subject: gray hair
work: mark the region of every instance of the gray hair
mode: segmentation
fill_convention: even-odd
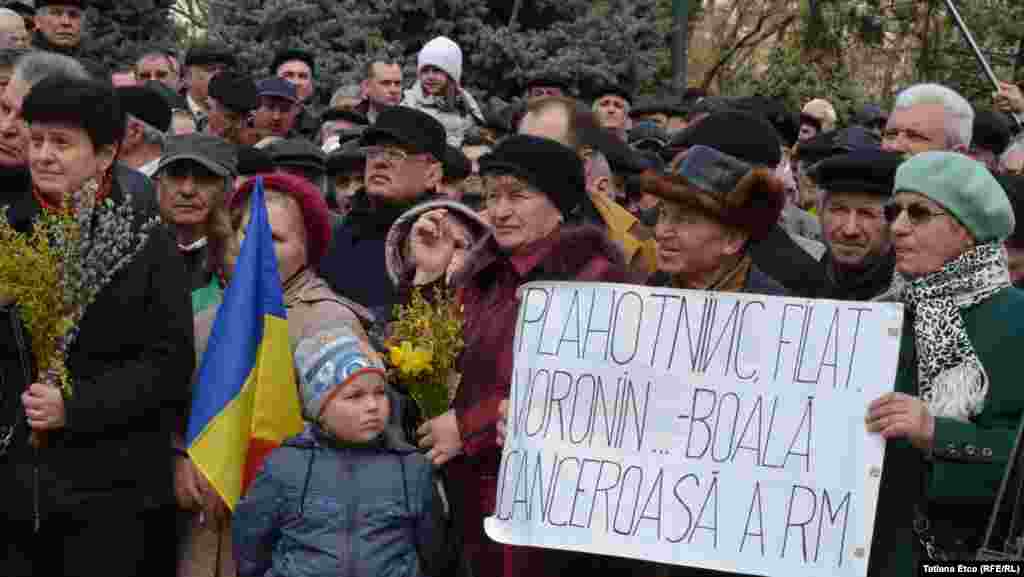
[[[60,75],[79,80],[88,80],[92,78],[80,62],[70,57],[50,52],[35,51],[27,54],[17,60],[13,77],[30,87],[51,75]]]
[[[131,114],[126,115],[128,122],[136,122],[143,128],[143,140],[145,144],[159,146],[162,148],[165,142],[166,134],[162,131],[146,122]]]
[[[945,113],[944,131],[946,135],[947,147],[952,148],[958,146],[970,147],[973,133],[973,125],[975,114],[973,108],[967,100],[955,91],[945,86],[937,84],[918,84],[905,89],[896,98],[894,109],[903,109],[918,105],[935,104],[943,106]]]

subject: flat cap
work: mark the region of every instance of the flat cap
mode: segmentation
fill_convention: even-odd
[[[199,133],[171,136],[166,140],[162,156],[157,171],[161,171],[169,165],[182,161],[192,161],[200,164],[209,170],[223,177],[232,177],[236,175],[238,170],[238,156],[235,147],[221,138],[211,135]]]
[[[326,156],[321,149],[306,139],[298,138],[293,138],[276,141],[265,148],[275,166],[284,166],[308,168],[324,172],[326,168]]]
[[[871,193],[886,197],[892,195],[897,170],[904,160],[901,153],[878,150],[862,150],[831,157],[816,165],[812,176],[818,185],[830,193]]]
[[[960,222],[974,237],[978,243],[1006,240],[1015,228],[1014,213],[1006,192],[985,166],[959,153],[943,151],[931,151],[915,155],[900,166],[895,177],[894,192],[914,192],[927,197],[942,206]]]
[[[261,80],[256,84],[258,97],[273,97],[285,99],[294,102],[298,102],[297,88],[294,84],[286,80],[276,76],[272,76]]]

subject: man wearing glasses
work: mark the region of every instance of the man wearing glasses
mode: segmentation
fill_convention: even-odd
[[[882,149],[903,153],[908,156],[928,151],[949,151],[967,153],[971,146],[975,113],[972,106],[958,93],[944,86],[936,84],[919,84],[906,89],[897,96],[894,107],[882,135]]]
[[[371,309],[380,323],[387,322],[398,296],[388,276],[384,257],[386,236],[394,221],[410,207],[434,196],[443,176],[442,162],[446,149],[446,133],[444,127],[428,114],[406,107],[394,107],[382,110],[375,125],[369,127],[359,140],[366,157],[363,187],[351,198],[351,210],[344,224],[336,230],[327,254],[320,263],[320,273],[334,291]]]

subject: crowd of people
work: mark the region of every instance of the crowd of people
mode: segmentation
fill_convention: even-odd
[[[822,97],[793,112],[775,98],[710,95],[697,88],[659,100],[640,97],[620,84],[591,82],[586,95],[560,74],[537,70],[521,88],[521,98],[496,109],[485,108],[462,83],[472,73],[458,44],[442,35],[417,52],[415,79],[404,78],[400,60],[368,61],[359,86],[319,87],[314,54],[282,49],[262,76],[242,71],[233,53],[211,42],[178,54],[155,49],[141,53],[126,76],[82,58],[84,2],[38,0],[0,9],[0,194],[7,221],[22,233],[77,194],[122,203],[142,221],[159,214],[163,225],[139,237],[140,248],[90,305],[67,359],[74,395],[40,381],[18,306],[0,291],[0,483],[6,502],[0,575],[476,576],[517,575],[711,575],[709,571],[596,555],[504,545],[486,537],[482,521],[494,511],[521,284],[536,280],[626,283],[670,288],[905,304],[906,315],[895,391],[864,406],[866,429],[888,440],[868,575],[910,575],[926,560],[970,558],[978,548],[1024,412],[1024,393],[1015,389],[1015,353],[1024,342],[1024,235],[1014,226],[1024,200],[1024,143],[1013,130],[1024,116],[1021,88],[1006,83],[978,110],[953,89],[932,83],[905,87],[890,110],[867,102],[845,119]],[[245,236],[256,178],[263,181],[306,429],[273,452],[233,512],[190,459],[184,438],[197,374]],[[414,287],[453,289],[464,311],[464,349],[455,366],[462,377],[447,413],[423,423],[407,393],[389,379],[382,354],[396,306],[407,302]],[[319,108],[314,94],[332,88],[330,106]]]

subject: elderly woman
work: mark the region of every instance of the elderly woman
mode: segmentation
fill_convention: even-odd
[[[113,171],[126,122],[115,93],[109,84],[52,75],[34,85],[21,106],[30,133],[29,160],[34,190],[15,201],[7,210],[8,221],[19,231],[29,231],[38,215],[60,211],[63,197],[75,193],[124,207],[125,215],[133,219],[133,234],[142,234],[123,265],[87,308],[67,361],[73,393],[65,398],[57,387],[36,382],[26,333],[18,323],[4,319],[0,341],[3,352],[3,458],[0,464],[0,482],[5,504],[5,540],[0,557],[0,575],[75,575],[101,562],[104,575],[129,576],[150,573],[153,568],[173,564],[174,498],[168,440],[188,401],[188,380],[194,364],[189,296],[183,264],[166,229],[141,227],[149,216],[145,199],[127,199]],[[29,446],[28,435],[33,432],[45,434],[45,442],[37,450]],[[105,221],[98,218],[89,225],[102,232]],[[5,316],[15,314],[5,306]]]
[[[268,219],[272,232],[284,297],[293,352],[303,342],[339,326],[347,326],[364,344],[368,341],[362,325],[371,321],[370,312],[359,305],[332,292],[324,281],[315,274],[315,266],[326,251],[331,233],[327,206],[319,190],[305,179],[280,173],[259,175],[264,181]],[[181,575],[212,575],[219,556],[221,574],[235,574],[231,556],[230,533],[223,505],[186,456],[181,455],[177,466],[176,489],[180,507],[200,513],[194,518],[192,535],[185,549],[179,571]],[[211,237],[212,250],[217,250],[228,278],[238,255],[250,213],[249,199],[255,185],[255,177],[244,182],[231,200],[231,230],[228,237]],[[205,351],[217,310],[211,307],[195,318],[196,341],[195,354],[199,360]]]
[[[512,376],[512,347],[518,307],[517,288],[530,280],[627,281],[624,257],[599,228],[571,226],[585,195],[583,168],[577,153],[553,141],[519,134],[509,138],[480,160],[488,216],[495,229],[470,252],[465,266],[453,281],[461,289],[465,311],[464,335],[466,347],[456,367],[463,379],[453,401],[454,409],[424,425],[419,432],[428,456],[438,465],[447,464],[448,479],[464,550],[476,575],[558,574],[568,568],[577,555],[507,547],[491,541],[483,532],[483,519],[494,511],[497,473],[501,457],[496,434],[499,403],[509,395]]]
[[[452,40],[442,35],[426,43],[419,53],[417,62],[418,80],[409,90],[405,91],[401,105],[420,110],[436,118],[446,129],[448,144],[456,148],[461,147],[467,132],[474,126],[483,126],[486,122],[480,107],[472,95],[461,86],[463,59],[461,48]]]
[[[748,245],[765,237],[777,222],[785,199],[782,181],[769,169],[756,167],[711,147],[699,145],[690,148],[676,176],[659,177],[651,173],[643,174],[644,192],[661,199],[655,234],[657,249],[658,271],[648,284],[672,288],[781,295],[786,292],[782,285],[760,270],[748,253]]]
[[[972,558],[982,536],[1006,467],[1024,407],[1024,390],[1020,386],[1019,357],[1024,341],[1024,294],[1011,287],[1003,242],[1014,229],[1014,216],[1005,192],[983,166],[957,153],[926,151],[900,166],[895,178],[894,198],[885,210],[895,248],[897,281],[891,294],[906,304],[906,321],[895,391],[870,403],[866,418],[868,430],[888,440],[869,575],[907,575],[916,573],[920,564],[945,556],[955,559]]]

